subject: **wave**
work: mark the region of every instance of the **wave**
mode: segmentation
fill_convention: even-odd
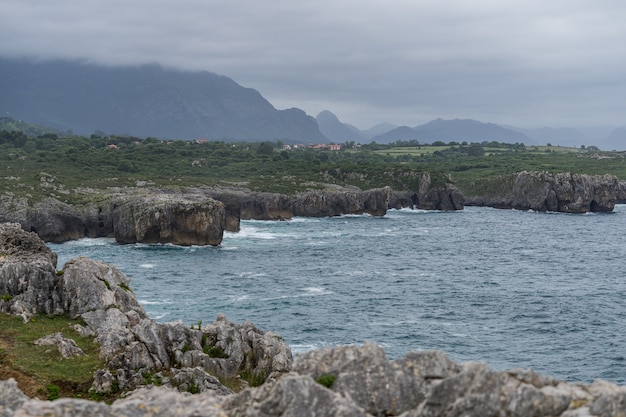
[[[275,239],[280,236],[279,234],[266,231],[250,226],[246,226],[241,228],[239,232],[226,234],[224,236],[227,240],[234,239],[247,239],[270,240]]]
[[[171,301],[165,300],[149,300],[141,299],[137,301],[142,305],[160,305],[175,304]]]

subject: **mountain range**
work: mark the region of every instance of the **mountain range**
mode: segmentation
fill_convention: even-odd
[[[90,134],[97,130],[109,133],[149,137],[180,139],[247,140],[282,140],[286,142],[327,142],[326,138],[320,132],[315,119],[299,109],[277,110],[256,90],[242,87],[230,78],[208,72],[188,72],[166,69],[154,64],[135,67],[103,67],[79,62],[61,61],[34,62],[23,60],[0,60],[0,114],[31,122],[81,134]]]
[[[509,143],[522,143],[529,146],[536,145],[570,146],[576,147],[593,145],[605,150],[626,150],[626,128],[620,127],[613,129],[605,127],[598,127],[581,129],[571,128],[553,128],[549,127],[530,129],[525,129],[509,126],[505,126],[468,119],[460,119],[444,120],[439,118],[418,126],[398,126],[387,123],[379,124],[368,130],[360,130],[349,124],[342,123],[334,114],[325,110],[316,117],[317,122],[323,134],[332,141],[342,143],[348,140],[364,143],[368,143],[372,141],[382,144],[392,143],[400,140],[405,141],[416,140],[421,143],[431,143],[437,141],[448,143],[452,141],[459,142],[472,142],[495,141]]]
[[[568,146],[595,145],[603,149],[626,149],[626,128],[581,130],[566,128],[523,129],[468,119],[436,120],[413,127],[381,123],[365,131],[342,121],[328,109],[321,112],[314,118],[298,108],[277,110],[255,89],[243,87],[230,78],[206,71],[191,72],[164,68],[155,64],[131,67],[105,67],[78,61],[45,61],[0,59],[0,115],[79,134],[90,134],[97,131],[112,134],[169,139],[199,139],[233,141],[280,140],[286,143],[342,143],[350,141],[358,143],[390,143],[400,140],[417,140],[422,143],[441,141],[472,142],[493,141],[542,145],[548,144]]]

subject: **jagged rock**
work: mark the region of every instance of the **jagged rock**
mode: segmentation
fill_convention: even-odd
[[[121,243],[171,243],[179,245],[220,245],[225,227],[225,213],[223,204],[210,198],[196,195],[184,195],[162,194],[129,199],[116,207],[113,212],[113,232],[117,241]]]
[[[137,301],[129,286],[130,280],[115,267],[100,261],[95,261],[84,257],[80,257],[69,261],[65,265],[63,270],[59,277],[59,291],[63,293],[61,309],[63,313],[67,313],[74,318],[91,311],[104,310],[115,307],[123,312],[134,311],[141,317],[147,317],[143,308]],[[47,314],[60,314],[59,311]]]
[[[87,237],[114,237],[119,243],[171,243],[181,245],[220,245],[224,230],[238,232],[241,219],[270,220],[287,220],[295,216],[318,217],[365,213],[377,216],[384,216],[387,209],[408,207],[432,210],[458,210],[463,208],[463,194],[446,179],[443,184],[432,184],[431,174],[411,171],[405,174],[406,178],[394,178],[395,174],[387,173],[391,182],[399,184],[402,190],[395,191],[388,187],[363,191],[356,187],[344,187],[328,184],[324,190],[303,192],[295,196],[230,188],[196,188],[184,190],[140,189],[108,190],[93,194],[93,199],[98,201],[80,205],[71,205],[52,198],[36,203],[8,193],[0,197],[0,222],[19,222],[24,230],[35,231],[43,240],[57,243]]]
[[[80,212],[75,207],[52,198],[50,198],[35,204],[28,214],[27,221],[27,225],[22,225],[25,229],[35,232],[45,241],[59,243],[71,240],[75,240],[85,236],[85,231]]]
[[[415,208],[426,210],[462,210],[464,206],[464,197],[460,190],[451,184],[449,178],[447,183],[441,184],[433,184],[432,176],[428,173],[421,173],[419,177],[418,187],[412,196],[412,201]]]
[[[178,389],[201,393],[192,397],[163,387],[137,391],[110,406],[78,399],[62,399],[51,402],[27,399],[11,380],[0,383],[0,416],[134,416],[165,415],[198,416],[202,415],[253,416],[374,416],[400,415],[404,417],[450,416],[507,416],[511,417],[542,416],[580,417],[585,416],[622,417],[626,416],[626,388],[599,380],[591,384],[571,384],[527,370],[493,371],[486,364],[473,362],[458,364],[439,351],[413,352],[398,360],[388,361],[382,348],[368,343],[362,346],[347,346],[306,352],[298,356],[292,367],[291,351],[277,335],[259,330],[250,323],[236,325],[220,315],[215,322],[204,327],[190,328],[181,322],[159,324],[148,318],[131,293],[123,287],[129,281],[113,267],[83,258],[68,262],[62,274],[57,274],[52,263],[57,260],[34,233],[24,232],[18,224],[1,224],[0,229],[0,249],[7,250],[0,261],[0,290],[9,289],[24,310],[33,312],[58,311],[62,307],[85,320],[84,332],[94,334],[101,345],[100,355],[107,361],[107,368],[95,372],[93,389],[98,392],[110,392],[113,388],[130,389],[149,383],[150,375]],[[220,384],[216,377],[243,378],[244,374],[257,376],[256,382],[265,382],[262,386],[245,390],[236,394]],[[23,282],[15,283],[13,273],[19,269]],[[13,306],[10,301],[2,301],[2,307]],[[69,296],[86,300],[67,300]],[[84,286],[82,293],[74,285]]]
[[[484,205],[499,208],[511,208],[521,210],[549,211],[573,213],[596,212],[611,212],[618,200],[620,186],[617,177],[610,175],[599,175],[593,176],[580,174],[560,173],[534,172],[521,171],[513,180],[509,188],[501,191],[502,195],[489,197],[473,196],[466,201],[472,205]],[[502,182],[509,184],[508,180],[503,178]]]
[[[240,211],[240,216],[242,219],[265,220],[285,220],[290,219],[294,216],[293,209],[293,203],[291,198],[283,194],[273,193],[247,193],[241,198]]]
[[[27,399],[17,388],[14,381],[0,382],[0,415],[33,416],[92,416],[151,416],[155,415],[198,416],[206,415],[239,416],[385,416],[396,415],[404,417],[455,416],[480,417],[499,416],[622,417],[626,416],[626,388],[599,380],[591,384],[570,384],[526,370],[516,369],[503,372],[492,371],[485,363],[471,362],[456,364],[440,351],[413,352],[396,361],[387,361],[381,348],[371,344],[360,346],[346,346],[307,352],[297,357],[293,372],[254,388],[250,388],[235,394],[218,386],[216,391],[213,386],[216,380],[199,368],[175,370],[168,385],[188,385],[187,389],[201,394],[187,395],[162,386],[136,390],[127,397],[116,401],[111,406],[74,399],[64,399],[51,402]],[[97,377],[111,383],[114,375],[104,370]],[[321,380],[324,375],[332,375],[335,380]]]
[[[200,367],[193,368],[173,369],[174,374],[170,382],[182,392],[187,392],[196,393],[210,391],[214,392],[217,395],[228,395],[233,394],[233,391],[223,386],[216,377],[209,374]]]
[[[618,183],[617,195],[617,199],[616,204],[626,204],[626,181],[620,180]]]
[[[16,411],[21,406],[30,399],[19,389],[16,381],[12,378],[4,381],[0,381],[0,417],[13,417]]]
[[[377,216],[383,216],[388,209],[392,194],[392,189],[388,188],[375,189],[364,191],[346,191],[342,192],[328,191],[311,191],[298,194],[293,200],[293,212],[295,216],[314,217],[336,216],[346,214],[361,214],[365,213]]]
[[[246,321],[241,325],[236,325],[226,319],[223,315],[219,314],[215,321],[202,329],[204,335],[206,346],[221,353],[224,358],[214,358],[205,365],[208,370],[220,375],[234,375],[240,370],[245,370],[254,377],[263,380],[272,380],[290,371],[293,360],[291,351],[280,337],[273,333],[261,331],[251,323]]]
[[[46,346],[55,346],[58,350],[62,357],[66,359],[70,359],[76,356],[85,356],[84,352],[77,346],[74,340],[63,337],[62,333],[58,332],[33,341],[35,345]]]
[[[207,196],[223,203],[225,210],[225,231],[238,232],[240,229],[240,225],[242,200],[247,193],[241,190],[225,189],[218,188],[220,189],[213,189],[203,190]]]
[[[111,410],[115,416],[129,417],[228,417],[221,405],[221,398],[217,396],[211,391],[204,392],[191,396],[164,388],[158,387],[154,387],[149,389],[145,388],[137,390],[127,397],[116,401],[111,406]]]
[[[101,237],[113,237],[113,212],[116,203],[114,199],[106,198],[98,204],[94,203],[87,204],[82,210],[82,216],[86,237],[94,238]]]
[[[109,370],[99,372],[95,377],[92,389],[97,392],[108,392],[115,380],[119,389],[128,389],[141,384],[143,373],[153,373],[161,371],[169,371],[175,368],[199,368],[210,374],[233,379],[240,373],[245,373],[263,381],[275,378],[289,371],[291,366],[291,353],[284,341],[271,333],[264,333],[247,322],[242,325],[231,323],[222,316],[201,330],[192,329],[181,322],[159,324],[148,318],[141,319],[138,323],[131,325],[127,315],[116,308],[111,308],[83,314],[83,318],[89,327],[98,335],[96,339],[101,346],[100,357],[106,360]],[[218,386],[215,379],[208,383],[202,382],[202,386],[223,393],[228,391],[225,387]],[[221,354],[216,357],[210,356],[211,349],[217,349]]]
[[[383,348],[367,343],[361,347],[351,346],[329,349],[322,349],[304,353],[296,357],[293,372],[303,375],[309,375],[316,380],[325,375],[329,375],[335,378],[332,390],[347,398],[373,415],[397,415],[417,407],[425,400],[428,390],[434,382],[445,378],[458,371],[458,366],[440,352],[409,353],[405,358],[391,362],[387,360]]]
[[[85,417],[89,416],[106,417],[114,417],[115,415],[109,406],[103,403],[89,401],[78,399],[62,398],[55,401],[43,401],[35,399],[26,402],[12,415],[15,417],[39,417],[43,416],[50,417]]]
[[[41,239],[37,234],[33,232],[29,233],[24,231],[19,223],[0,223],[0,262],[17,263],[21,262],[26,263],[34,260],[38,260],[49,263],[55,268],[57,264],[57,254],[52,251]]]
[[[244,391],[234,396],[226,398],[223,406],[229,416],[245,416],[268,417],[278,416],[285,417],[324,417],[328,416],[347,417],[364,417],[369,416],[365,411],[349,399],[337,394],[317,383],[309,376],[294,375],[290,374],[281,378],[275,382],[256,389]]]
[[[34,204],[30,204],[28,200],[24,198],[18,198],[6,193],[0,201],[0,222],[10,222],[19,223],[24,230],[36,232],[43,240],[58,243],[79,238],[84,236],[84,229],[79,211],[75,207],[57,200],[53,198],[49,198]]]
[[[109,392],[115,383],[120,389],[130,389],[143,383],[143,372],[151,373],[178,368],[191,368],[200,367],[205,371],[219,372],[220,377],[235,378],[239,372],[246,373],[262,381],[276,377],[290,370],[292,357],[288,346],[277,335],[260,331],[250,323],[239,325],[230,322],[220,315],[214,324],[201,329],[192,329],[181,322],[160,324],[149,318],[129,287],[130,280],[115,267],[105,263],[81,257],[68,261],[60,272],[55,270],[56,257],[35,233],[23,231],[19,224],[0,224],[0,246],[3,256],[0,260],[0,294],[5,295],[0,302],[0,311],[22,314],[26,318],[38,313],[50,315],[66,314],[73,318],[82,318],[86,325],[80,327],[80,334],[93,334],[100,346],[99,354],[109,369],[97,372],[92,388],[97,392]],[[203,350],[217,347],[227,357],[212,357]]]

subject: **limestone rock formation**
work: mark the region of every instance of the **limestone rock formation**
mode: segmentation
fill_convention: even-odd
[[[193,195],[156,194],[127,200],[115,208],[112,214],[113,220],[113,233],[117,241],[121,243],[171,243],[179,245],[220,245],[225,227],[225,213],[223,204],[210,198]]]
[[[617,192],[619,185],[617,177],[610,175],[592,176],[579,174],[561,173],[553,174],[545,172],[531,172],[523,171],[518,174],[513,185],[512,196],[512,208],[521,210],[554,211],[572,213],[597,212],[608,212],[612,211],[617,200]]]
[[[77,346],[74,340],[63,337],[62,333],[58,332],[33,341],[35,345],[46,346],[53,346],[57,348],[61,355],[64,359],[68,359],[72,358],[76,356],[85,356],[84,352]]]
[[[57,200],[53,198],[49,198],[32,205],[24,198],[18,198],[9,194],[5,194],[0,200],[0,222],[13,222],[20,223],[25,230],[36,232],[43,240],[57,243],[77,239],[84,236],[84,230],[80,213],[75,207]]]
[[[389,208],[416,208],[430,210],[463,210],[463,194],[446,178],[439,178],[435,185],[429,173],[409,171],[401,178],[395,178],[393,173],[388,173],[391,182],[397,183],[401,191],[386,188],[363,190],[353,186],[345,187],[329,184],[324,189],[305,191],[294,196],[226,187],[206,188],[202,187],[182,190],[138,188],[134,189],[115,189],[99,192],[91,190],[92,201],[83,205],[71,205],[52,198],[34,203],[23,197],[18,197],[10,193],[0,196],[0,222],[20,223],[24,230],[36,232],[44,241],[59,243],[86,237],[113,237],[120,243],[170,243],[180,245],[220,245],[224,231],[239,231],[241,219],[268,220],[287,220],[295,216],[320,217],[367,213],[374,216],[383,216]],[[341,174],[349,177],[354,173]]]
[[[462,210],[464,205],[464,196],[458,189],[449,182],[443,184],[435,185],[433,183],[432,177],[430,173],[421,173],[419,180],[419,187],[412,195],[412,200],[415,208],[427,210]]]
[[[392,194],[392,190],[389,187],[369,190],[365,191],[346,191],[342,192],[328,191],[311,191],[298,194],[293,201],[293,212],[295,216],[316,217],[336,216],[346,214],[361,214],[365,213],[377,216],[381,216],[385,214],[389,206]]]
[[[617,200],[616,203],[619,204],[626,204],[626,181],[620,180],[618,184],[617,196]]]
[[[112,265],[82,257],[67,262],[62,270],[56,271],[56,257],[35,233],[23,231],[19,224],[0,224],[0,296],[0,311],[21,315],[26,321],[37,313],[52,315],[66,314],[73,318],[81,318],[86,325],[75,328],[81,334],[94,336],[100,347],[99,356],[107,363],[107,368],[97,371],[94,377],[93,391],[109,392],[113,386],[127,390],[145,384],[145,375],[164,372],[172,386],[212,389],[223,394],[231,392],[217,381],[216,377],[236,379],[238,374],[246,374],[261,382],[274,379],[290,370],[292,361],[291,351],[281,338],[269,332],[263,332],[247,322],[242,325],[232,323],[222,316],[203,329],[194,329],[180,322],[160,324],[150,319],[136,299],[129,285],[130,280]]]
[[[609,212],[613,210],[616,203],[622,199],[626,199],[625,187],[614,175],[599,175],[593,176],[580,174],[562,173],[534,172],[523,171],[512,177],[495,178],[493,182],[493,188],[498,190],[490,195],[466,195],[466,205],[487,206],[496,208],[574,213],[597,212]]]
[[[354,416],[450,417],[455,416],[480,417],[503,416],[516,417],[539,416],[582,417],[624,417],[626,408],[626,388],[599,380],[591,384],[568,383],[527,370],[492,371],[486,364],[477,362],[455,363],[440,351],[413,352],[398,360],[388,361],[381,347],[366,343],[362,346],[345,346],[306,352],[296,358],[293,371],[261,386],[226,395],[212,390],[190,395],[163,387],[141,388],[110,405],[74,399],[62,399],[50,402],[27,398],[17,388],[14,380],[0,381],[0,415],[31,416],[86,416],[90,415],[111,416],[257,416],[261,417]],[[194,370],[180,371],[190,373]]]

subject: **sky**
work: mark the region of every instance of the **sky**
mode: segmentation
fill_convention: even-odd
[[[341,120],[365,130],[381,122],[414,126],[436,119],[466,118],[520,127],[559,127],[626,126],[626,2],[619,0],[407,0],[131,0],[1,0],[0,5],[0,56],[41,59],[77,59],[110,66],[153,63],[184,70],[206,70],[230,77],[243,86],[256,89],[278,109],[298,107],[314,117],[322,110],[331,110]]]

